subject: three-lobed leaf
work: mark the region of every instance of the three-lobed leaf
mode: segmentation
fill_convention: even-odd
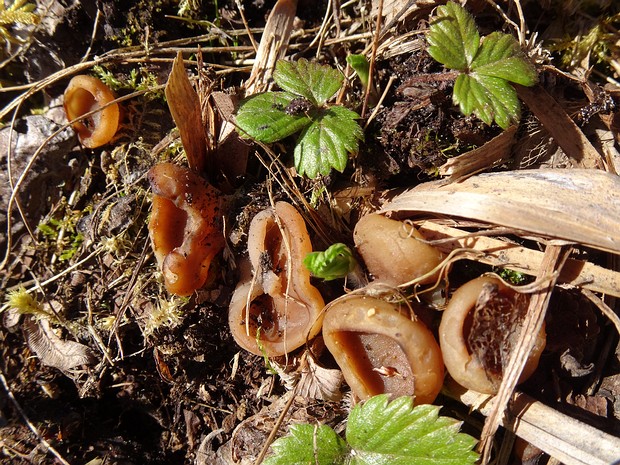
[[[339,71],[329,66],[319,64],[302,58],[295,62],[279,61],[274,72],[274,81],[284,90],[298,95],[307,99],[316,106],[323,106],[339,90],[342,85],[344,77]]]
[[[302,131],[294,151],[294,164],[299,175],[305,175],[313,179],[320,174],[328,175],[333,168],[340,172],[344,171],[348,160],[348,153],[358,151],[359,143],[363,138],[363,130],[356,121],[359,117],[357,113],[340,106],[335,106],[320,111],[316,118],[312,120],[311,124]]]
[[[318,426],[307,424],[292,425],[289,434],[275,441],[271,446],[273,453],[262,462],[266,465],[305,465],[309,464],[322,465],[335,465],[344,464],[345,459],[349,453],[349,448],[344,440],[329,427],[324,425]]]
[[[285,110],[290,103],[299,96],[289,92],[268,92],[249,97],[240,103],[236,117],[237,124],[246,135],[266,143],[272,143],[298,132],[310,124],[311,120],[305,113],[297,114],[288,114]]]
[[[453,97],[454,102],[459,105],[462,113],[467,115],[473,113],[489,125],[494,121],[504,129],[518,120],[520,116],[520,104],[515,90],[509,82],[530,86],[534,85],[537,80],[536,69],[523,53],[517,41],[511,35],[495,32],[481,39],[472,16],[461,6],[453,2],[449,2],[438,8],[436,18],[432,21],[427,38],[430,45],[429,52],[432,57],[449,68],[461,71],[455,82]]]

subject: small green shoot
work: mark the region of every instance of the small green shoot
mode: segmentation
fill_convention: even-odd
[[[468,115],[472,113],[489,125],[494,121],[505,130],[520,118],[520,103],[515,89],[510,82],[532,87],[537,81],[537,71],[524,54],[515,38],[508,34],[494,32],[481,38],[473,17],[462,6],[450,1],[446,5],[438,7],[436,17],[432,20],[427,37],[429,45],[428,52],[433,58],[447,67],[460,72],[454,86],[453,99],[463,114]]]
[[[370,64],[367,58],[363,55],[358,55],[354,54],[352,55],[348,55],[346,59],[347,62],[356,73],[358,76],[364,88],[368,87],[369,77],[369,72]]]
[[[412,398],[408,396],[398,398],[389,403],[387,395],[380,395],[371,398],[363,404],[356,405],[350,413],[346,428],[346,442],[329,427],[304,424],[292,426],[288,435],[275,441],[272,446],[273,454],[265,459],[264,465],[305,464],[310,463],[320,465],[342,464],[357,465],[394,465],[423,464],[446,465],[473,465],[478,458],[478,454],[472,450],[476,443],[476,439],[459,431],[459,422],[451,418],[438,415],[440,407],[432,405],[421,405],[413,407]]]
[[[327,281],[346,277],[350,273],[355,270],[357,263],[349,247],[342,243],[334,243],[324,251],[319,251],[308,253],[303,261],[304,266],[310,271],[313,276],[323,279]]]
[[[330,106],[326,104],[341,87],[344,77],[339,71],[330,67],[300,59],[296,62],[278,61],[273,79],[284,90],[279,92],[268,92],[252,96],[241,102],[236,118],[236,122],[244,135],[266,143],[272,143],[301,131],[294,152],[294,162],[297,172],[310,178],[316,178],[319,174],[327,175],[334,169],[343,172],[348,160],[348,153],[356,153],[363,138],[363,131],[357,122],[358,114],[342,106]]]

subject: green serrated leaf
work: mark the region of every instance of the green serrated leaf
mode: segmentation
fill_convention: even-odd
[[[515,90],[505,79],[489,76],[481,76],[474,72],[469,75],[459,75],[454,85],[453,98],[454,102],[459,105],[462,113],[466,115],[473,113],[484,122],[489,125],[495,120],[499,126],[505,129],[518,120],[520,116],[520,104]]]
[[[475,58],[471,65],[471,70],[480,75],[490,76],[500,78],[526,86],[533,86],[537,81],[537,73],[535,68],[531,62],[525,57],[516,39],[509,35],[498,32],[494,32],[483,38],[481,45]]]
[[[311,123],[311,119],[304,113],[292,115],[285,113],[285,109],[297,95],[287,92],[268,92],[249,97],[241,102],[236,117],[236,122],[241,130],[241,134],[266,143],[273,143],[299,131]]]
[[[284,90],[306,98],[312,103],[317,106],[323,106],[339,90],[342,85],[344,78],[342,74],[337,70],[329,66],[311,62],[302,58],[295,62],[279,61],[274,72],[274,80]]]
[[[480,37],[473,16],[459,5],[449,1],[446,5],[438,7],[436,16],[431,23],[427,37],[429,44],[428,53],[437,61],[452,69],[463,70],[467,69],[474,59],[480,45]]]
[[[398,398],[389,403],[387,394],[370,398],[366,403],[354,407],[349,417],[346,430],[346,439],[352,450],[350,463],[354,465],[411,465],[474,465],[479,455],[472,450],[477,442],[473,437],[459,432],[460,423],[451,418],[439,416],[439,407],[431,405],[421,405],[413,407],[412,398],[407,396]]]
[[[301,133],[294,151],[295,166],[299,175],[305,175],[313,179],[320,174],[328,175],[333,168],[340,172],[344,171],[348,160],[348,153],[357,152],[360,142],[363,138],[363,131],[356,120],[360,115],[343,107],[335,106],[321,112],[315,120]]]
[[[356,268],[357,263],[349,247],[342,243],[335,243],[330,246],[324,251],[316,251],[307,254],[303,261],[304,266],[311,272],[313,276],[323,279],[327,281],[342,278],[346,276]]]
[[[324,425],[318,426],[305,424],[291,426],[289,434],[275,441],[271,446],[273,454],[264,460],[264,465],[306,465],[310,464],[323,465],[334,465],[343,464],[349,452],[346,442],[329,427]]]

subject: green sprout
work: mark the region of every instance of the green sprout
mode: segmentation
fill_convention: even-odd
[[[272,143],[301,131],[294,152],[294,162],[297,172],[310,178],[316,178],[319,174],[327,175],[334,169],[343,172],[348,160],[348,153],[358,152],[359,143],[363,138],[363,131],[357,122],[359,115],[353,111],[338,105],[327,105],[328,101],[335,95],[342,85],[344,78],[339,71],[330,67],[300,59],[296,62],[278,61],[273,79],[284,91],[268,92],[252,96],[241,102],[236,117],[236,121],[243,135],[265,143]]]
[[[436,60],[448,68],[458,71],[453,93],[453,100],[465,115],[474,114],[488,125],[495,121],[503,130],[520,119],[520,103],[515,89],[510,83],[532,86],[537,82],[537,71],[524,54],[515,38],[508,34],[494,32],[481,38],[473,17],[462,6],[450,1],[446,5],[438,7],[436,17],[432,20],[427,37],[429,45],[428,53]]]
[[[387,395],[383,394],[371,398],[364,403],[355,406],[349,416],[344,439],[328,426],[304,424],[292,425],[288,435],[275,441],[272,445],[273,454],[267,457],[263,463],[267,465],[313,464],[320,465],[346,464],[350,465],[427,464],[474,465],[479,455],[472,450],[476,443],[476,439],[459,431],[459,422],[449,417],[439,416],[440,407],[426,404],[414,407],[410,396],[401,397],[389,402]]]
[[[323,279],[327,281],[345,277],[357,268],[357,263],[349,247],[342,243],[335,243],[329,247],[324,251],[319,251],[308,253],[303,261],[304,266],[311,272],[313,276]]]
[[[366,88],[368,84],[369,80],[369,72],[370,64],[367,58],[363,55],[355,54],[347,56],[346,61],[357,74],[361,82],[363,87]]]

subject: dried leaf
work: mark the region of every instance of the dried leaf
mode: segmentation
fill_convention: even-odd
[[[51,328],[48,320],[42,319],[37,322],[32,317],[27,316],[24,321],[22,327],[27,337],[27,341],[30,348],[39,358],[43,365],[54,367],[63,371],[67,371],[78,366],[91,364],[95,361],[95,357],[87,346],[76,342],[63,340],[57,336]]]
[[[319,366],[311,355],[308,355],[303,366],[301,368],[301,374],[297,388],[297,392],[300,396],[329,401],[337,401],[341,399],[342,395],[340,388],[343,382],[344,378],[341,371],[337,369],[330,369]]]
[[[203,172],[206,165],[207,146],[205,132],[202,120],[201,111],[198,95],[191,84],[184,67],[182,55],[179,51],[173,65],[165,90],[166,97],[170,111],[178,128],[183,146],[185,150],[190,168],[199,173]]]
[[[510,172],[487,173],[472,177],[462,182],[438,187],[432,183],[423,184],[396,197],[382,208],[382,212],[398,212],[400,216],[425,213],[466,218],[512,228],[526,232],[577,243],[614,253],[620,253],[620,177],[598,170],[567,169],[563,170],[542,169]]]

